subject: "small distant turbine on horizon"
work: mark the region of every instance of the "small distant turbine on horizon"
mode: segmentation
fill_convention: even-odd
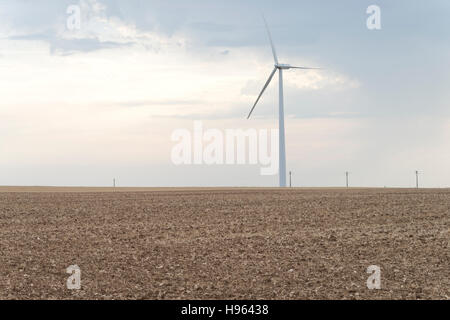
[[[346,178],[346,188],[349,188],[349,172],[347,171],[345,172]]]
[[[418,190],[419,186],[419,171],[417,170],[415,171],[416,179],[416,187]]]
[[[275,63],[274,68],[249,113],[247,119],[249,119],[258,102],[274,76],[277,71],[279,71],[279,187],[286,187],[286,162],[285,139],[284,114],[283,80],[283,70],[296,69],[308,70],[315,69],[319,69],[321,68],[302,67],[296,66],[292,66],[288,64],[280,64],[277,57],[276,51],[274,46],[269,28],[263,15],[263,18],[267,31]]]

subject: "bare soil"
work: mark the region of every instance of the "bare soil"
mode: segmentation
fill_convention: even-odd
[[[172,189],[0,188],[0,299],[450,299],[450,189],[284,189]],[[365,284],[369,275],[365,271],[370,264],[381,267],[381,290],[369,290]],[[77,264],[81,269],[81,290],[68,290],[66,267]]]

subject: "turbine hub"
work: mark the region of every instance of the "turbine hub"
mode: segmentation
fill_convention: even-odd
[[[291,65],[287,64],[276,64],[275,67],[279,69],[290,69],[291,67]]]

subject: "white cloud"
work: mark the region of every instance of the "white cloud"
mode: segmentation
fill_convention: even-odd
[[[295,87],[301,90],[323,90],[323,89],[336,91],[352,89],[358,89],[361,85],[357,79],[353,79],[348,76],[331,71],[325,70],[317,70],[301,71],[294,70],[293,72],[289,72],[289,75],[286,80],[287,84]]]
[[[68,30],[65,23],[60,22],[55,25],[56,33],[59,38],[68,40],[79,39],[95,39],[103,43],[111,42],[112,43],[126,44],[130,43],[136,45],[143,46],[144,48],[153,50],[157,52],[161,50],[165,50],[178,49],[185,46],[185,39],[179,36],[175,35],[171,37],[162,36],[155,32],[147,32],[139,30],[134,24],[125,22],[114,16],[108,16],[106,13],[106,6],[95,0],[81,0],[79,4],[81,15],[81,25],[80,29]]]

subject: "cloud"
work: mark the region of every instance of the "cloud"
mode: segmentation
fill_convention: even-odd
[[[49,44],[51,54],[56,54],[67,55],[72,54],[78,52],[89,52],[104,49],[110,49],[131,46],[135,44],[134,42],[122,42],[122,43],[111,41],[101,41],[97,38],[90,38],[68,39],[61,38],[52,33],[32,34],[16,36],[10,36],[9,39],[12,40],[41,41]]]
[[[328,90],[337,91],[343,90],[358,89],[361,85],[359,81],[348,76],[331,71],[321,70],[298,71],[293,69],[283,73],[284,77],[283,78],[285,85],[297,90],[304,91]],[[267,79],[265,78],[260,80],[252,79],[247,81],[244,87],[242,87],[241,91],[242,95],[257,96],[262,89],[263,85]],[[278,82],[277,77],[273,77],[272,82]]]
[[[361,86],[360,82],[356,79],[349,77],[349,76],[330,71],[322,70],[312,70],[305,72],[289,72],[287,75],[287,84],[301,90],[321,90],[323,89],[336,91],[340,90],[357,89]]]
[[[196,105],[205,103],[204,101],[198,100],[172,100],[169,99],[165,100],[147,100],[120,102],[113,104],[115,105],[123,107],[138,107],[153,106],[155,105],[160,106],[181,105]]]
[[[81,18],[80,28],[68,29],[66,21],[73,13],[67,14],[62,9],[56,19],[50,24],[43,24],[38,28],[20,28],[9,32],[7,38],[11,40],[34,41],[41,41],[49,44],[51,54],[57,54],[66,55],[78,52],[90,52],[105,49],[111,49],[130,46],[139,46],[143,48],[157,52],[174,48],[179,48],[185,45],[184,39],[176,36],[168,37],[159,35],[155,32],[143,31],[138,29],[135,24],[126,22],[115,16],[111,16],[107,14],[107,6],[96,0],[81,0],[79,3]]]

